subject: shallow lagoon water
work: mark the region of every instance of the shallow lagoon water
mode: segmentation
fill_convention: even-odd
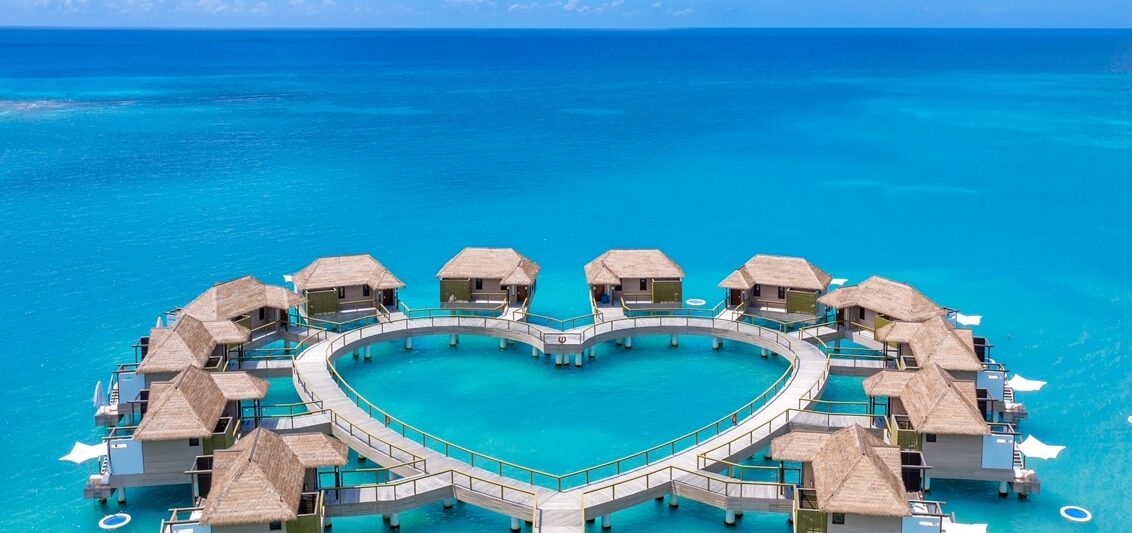
[[[712,350],[710,337],[682,336],[679,347],[671,347],[669,336],[636,337],[630,350],[609,342],[598,346],[598,358],[583,360],[583,367],[555,367],[553,357],[531,358],[529,347],[518,343],[500,351],[497,339],[462,335],[458,347],[450,347],[448,336],[415,337],[412,351],[405,351],[399,341],[374,344],[371,360],[346,356],[336,362],[339,372],[363,396],[392,415],[424,431],[485,454],[554,474],[564,474],[633,454],[697,430],[733,412],[759,396],[786,372],[789,364],[780,356],[761,358],[757,347],[729,341],[719,350]]]
[[[834,30],[613,32],[157,32],[0,30],[0,213],[0,318],[9,330],[2,424],[9,439],[0,464],[15,485],[0,530],[91,531],[106,509],[80,498],[86,467],[57,462],[75,440],[95,441],[90,390],[115,364],[132,358],[130,344],[164,311],[183,304],[214,282],[249,273],[275,283],[320,255],[371,251],[409,285],[402,296],[418,308],[437,301],[436,270],[463,245],[515,246],[543,265],[534,311],[566,317],[587,311],[582,264],[609,247],[661,246],[688,274],[685,297],[719,301],[717,282],[754,252],[805,255],[835,276],[858,281],[874,272],[911,282],[941,303],[987,317],[977,331],[993,340],[996,356],[1027,377],[1050,380],[1045,390],[1022,397],[1032,413],[1021,429],[1049,443],[1069,446],[1056,461],[1036,461],[1044,491],[1027,502],[996,498],[988,485],[935,481],[933,494],[964,521],[989,521],[992,531],[1063,532],[1071,526],[1057,514],[1063,504],[1081,504],[1096,517],[1071,531],[1119,531],[1132,504],[1125,480],[1132,475],[1131,343],[1132,259],[1132,33],[1125,31],[844,31]],[[725,531],[720,512],[686,503],[676,512],[648,504],[614,515],[617,531]],[[500,531],[506,520],[465,506],[447,514],[437,506],[405,514],[405,531]],[[189,488],[131,490],[128,510],[136,520],[121,531],[152,532],[167,508],[189,503]],[[784,517],[747,515],[741,528],[783,527]],[[377,524],[363,520],[337,522],[334,530],[373,531]]]

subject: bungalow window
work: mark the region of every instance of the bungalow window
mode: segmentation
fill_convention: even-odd
[[[613,291],[617,292],[621,292],[622,290],[622,285],[618,284],[613,286]]]
[[[778,299],[782,300],[786,298],[786,288],[784,287],[778,287]]]
[[[273,531],[278,530],[282,530],[282,525],[281,521],[277,520],[276,520],[269,523],[269,527],[268,529]]]
[[[190,438],[189,441],[189,446],[193,447],[197,447],[200,446],[200,438]]]
[[[371,294],[371,289],[369,285],[363,285],[362,287],[362,291],[363,297],[369,297]]]
[[[927,442],[931,442],[933,443],[937,441],[937,435],[933,433],[928,433],[926,434],[925,435],[925,441]]]
[[[756,283],[753,287],[753,296],[756,297],[761,297],[761,285]]]
[[[345,287],[338,287],[336,288],[337,298],[340,299],[344,299],[345,297]]]
[[[845,513],[832,513],[832,524],[841,525],[845,525]]]
[[[259,309],[259,320],[263,321],[264,320],[266,319],[266,308],[262,307],[260,308]]]
[[[865,308],[861,307],[858,307],[858,317],[861,321],[865,319]]]
[[[648,290],[647,289],[647,283],[648,279],[643,278],[639,280],[639,290],[644,291]]]
[[[483,279],[477,277],[474,281],[474,289],[478,291],[484,290],[483,289]]]

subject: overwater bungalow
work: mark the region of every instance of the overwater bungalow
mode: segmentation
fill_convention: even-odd
[[[592,299],[595,307],[605,306],[640,305],[660,304],[666,306],[679,305],[682,301],[682,282],[685,274],[680,266],[659,249],[611,249],[586,264],[584,268]]]
[[[359,312],[372,313],[381,309],[397,310],[397,291],[404,287],[404,283],[389,270],[369,254],[358,254],[318,258],[293,276],[295,291],[306,299],[306,303],[299,307],[304,316]]]
[[[1035,473],[1026,469],[1022,455],[1015,449],[1015,429],[1008,424],[987,422],[979,407],[974,382],[957,380],[933,361],[916,372],[884,370],[864,380],[864,390],[874,404],[883,403],[886,407],[887,440],[906,450],[919,450],[932,468],[925,488],[930,488],[930,478],[996,481],[1000,483],[999,494],[1005,494],[1008,483],[1021,495],[1039,491],[1040,484]]]
[[[935,303],[910,285],[877,276],[873,276],[857,285],[842,287],[832,291],[818,298],[816,303],[837,309],[837,320],[850,331],[871,338],[876,330],[893,321],[918,322],[934,317],[947,315],[947,310]]]
[[[226,320],[234,322],[249,330],[251,341],[264,340],[287,327],[290,309],[304,303],[304,298],[284,287],[266,284],[251,276],[246,276],[217,284],[207,290],[183,308],[174,313],[176,317],[191,316],[205,322]]]
[[[318,490],[318,467],[345,465],[348,449],[342,442],[321,433],[280,435],[261,428],[244,435],[231,449],[219,450],[209,456],[197,457],[191,472],[196,506],[191,508],[174,509],[171,518],[162,522],[161,533],[199,532],[222,533],[282,531],[293,533],[320,533],[327,524],[324,515],[324,493]]]
[[[108,405],[100,406],[96,414],[96,425],[116,424],[124,415],[135,414],[140,392],[154,383],[172,379],[178,372],[191,367],[215,371],[222,371],[227,368],[229,355],[239,352],[241,346],[250,339],[250,331],[246,328],[228,320],[202,321],[192,316],[186,315],[177,320],[171,327],[156,327],[151,329],[149,335],[140,339],[138,356],[142,359],[137,363],[120,365],[111,377]]]
[[[512,248],[488,248],[466,247],[445,264],[436,275],[440,282],[440,303],[445,306],[477,305],[494,306],[503,304],[512,305],[526,305],[533,298],[536,287],[536,279],[540,269],[539,265]]]
[[[897,368],[914,370],[934,363],[945,370],[958,380],[975,381],[978,373],[984,370],[984,366],[975,351],[974,338],[971,330],[955,328],[941,316],[935,315],[921,322],[894,321],[884,325],[876,330],[876,339],[885,343],[884,351],[897,359]]]
[[[922,483],[925,466],[919,453],[889,445],[859,426],[853,425],[831,433],[792,432],[772,440],[771,453],[775,460],[803,463],[802,484],[797,490],[793,521],[796,532],[940,533],[945,517],[938,502],[922,500]]]
[[[242,372],[210,372],[190,366],[169,381],[157,382],[141,393],[141,422],[136,426],[113,427],[106,438],[107,452],[100,473],[89,478],[83,493],[88,497],[104,498],[114,491],[128,487],[178,484],[191,482],[186,470],[191,467],[196,456],[209,454],[216,450],[226,448],[234,442],[240,423],[241,401],[263,399],[268,388],[268,382]]]
[[[777,319],[790,318],[794,316],[811,318],[820,314],[817,298],[825,292],[834,278],[804,258],[761,254],[756,254],[718,284],[725,289],[727,305],[741,311],[765,315]]]

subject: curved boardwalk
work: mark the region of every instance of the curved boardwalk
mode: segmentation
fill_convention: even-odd
[[[450,497],[534,523],[538,532],[581,531],[584,521],[669,493],[722,508],[788,512],[792,503],[780,485],[739,481],[709,471],[719,461],[741,459],[768,445],[771,438],[788,431],[796,410],[803,409],[822,394],[829,372],[826,356],[813,345],[794,336],[723,318],[673,317],[623,318],[563,331],[517,321],[487,317],[434,317],[409,319],[394,315],[391,320],[331,337],[305,350],[295,359],[293,373],[297,392],[307,401],[321,401],[329,416],[332,433],[361,455],[391,468],[404,478],[387,484],[357,489],[344,489],[328,496],[328,514],[359,514],[390,513]],[[336,382],[328,367],[337,358],[373,342],[434,334],[471,334],[504,338],[532,346],[546,353],[577,353],[601,343],[619,338],[651,334],[716,336],[767,348],[793,361],[794,373],[771,400],[737,424],[664,458],[625,471],[618,465],[619,474],[579,486],[556,490],[512,478],[454,458],[390,428],[357,405]]]

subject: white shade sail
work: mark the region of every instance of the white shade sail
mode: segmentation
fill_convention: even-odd
[[[965,315],[961,313],[955,313],[955,319],[958,324],[964,326],[977,326],[981,324],[982,316],[980,315]]]
[[[1038,391],[1048,383],[1045,381],[1033,380],[1027,379],[1018,374],[1016,374],[1008,380],[1007,383],[1013,390],[1020,392],[1025,392]]]
[[[846,278],[833,278],[830,283],[830,285],[834,285],[838,286],[843,285],[849,280]]]
[[[90,445],[79,442],[75,442],[73,449],[66,455],[60,458],[61,461],[70,461],[76,463],[81,463],[91,459],[107,455],[107,444],[104,442],[98,444]]]
[[[1017,445],[1017,449],[1029,458],[1046,459],[1055,459],[1066,446],[1046,445],[1031,435]]]

